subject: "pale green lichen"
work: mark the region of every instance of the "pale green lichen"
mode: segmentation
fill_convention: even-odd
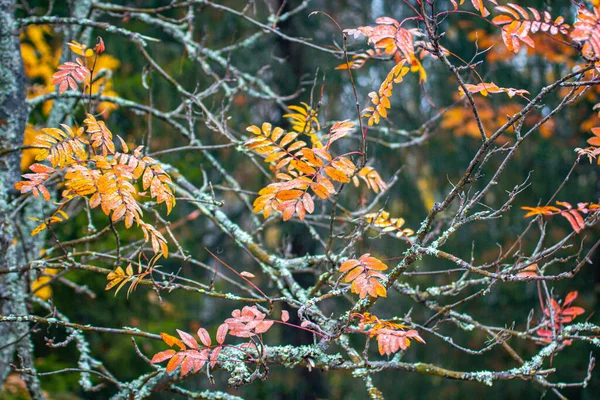
[[[472,331],[475,329],[475,325],[461,322],[459,321],[456,322],[456,323],[462,330],[467,331]]]
[[[471,372],[470,377],[474,380],[483,383],[488,386],[493,386],[494,377],[494,373],[490,371],[480,371],[472,373]]]

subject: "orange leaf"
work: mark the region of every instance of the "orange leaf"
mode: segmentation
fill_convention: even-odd
[[[170,349],[158,353],[154,355],[151,361],[153,363],[159,363],[171,358],[172,356],[176,354],[175,350]]]
[[[186,350],[186,346],[177,338],[173,336],[166,333],[161,332],[161,336],[163,340],[168,346],[173,347],[171,346],[176,345],[182,350]]]

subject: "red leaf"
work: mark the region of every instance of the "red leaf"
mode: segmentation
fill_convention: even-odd
[[[572,210],[565,210],[560,213],[570,224],[573,230],[577,233],[579,233],[582,229],[584,224],[580,224],[579,220],[583,221],[582,220],[580,215],[578,220],[572,213],[577,213],[576,211]]]
[[[258,324],[254,329],[255,333],[258,334],[264,333],[268,331],[273,324],[275,322],[272,320],[263,320],[262,322],[258,323]]]
[[[222,347],[220,346],[214,349],[210,357],[210,367],[213,368],[216,366],[218,360],[218,356],[221,351]]]
[[[177,331],[183,342],[184,343],[189,347],[195,349],[199,348],[198,347],[198,343],[197,342],[192,335],[189,334],[178,329],[177,330]]]
[[[564,300],[563,307],[565,307],[572,303],[578,296],[578,291],[573,291],[569,293],[568,293]]]
[[[553,335],[552,331],[547,329],[539,329],[535,332],[540,336],[544,337],[548,337],[551,338]]]
[[[159,363],[169,359],[175,355],[176,353],[174,350],[170,349],[158,353],[154,355],[151,361],[153,363]]]
[[[205,349],[200,352],[200,353],[198,357],[193,357],[194,361],[194,372],[196,373],[200,371],[201,369],[206,363],[208,361],[209,349]]]
[[[287,322],[289,319],[290,318],[289,313],[287,310],[282,310],[281,315],[281,319],[283,322]]]
[[[216,338],[216,339],[219,344],[223,344],[225,340],[227,333],[229,329],[227,324],[225,323],[224,323],[220,325],[217,331]]]
[[[103,53],[105,50],[105,46],[103,40],[99,35],[97,38],[97,43],[93,48],[96,53],[99,54]]]
[[[211,339],[209,334],[206,329],[202,328],[199,328],[197,334],[203,344],[208,347],[211,346]]]
[[[186,357],[182,364],[181,373],[181,375],[182,377],[188,374],[192,369],[194,365],[194,359],[189,357]]]
[[[583,308],[574,306],[575,307],[570,307],[565,309],[562,311],[562,315],[572,316],[574,317],[582,314],[586,312],[585,311]]]
[[[76,63],[70,62],[66,62],[58,67],[58,71],[53,76],[53,85],[59,85],[59,93],[61,94],[69,88],[76,90],[77,88],[77,82],[82,82],[90,76],[90,71],[78,57]]]

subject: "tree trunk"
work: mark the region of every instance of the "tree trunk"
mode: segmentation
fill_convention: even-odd
[[[28,285],[27,276],[18,270],[26,263],[25,246],[19,238],[17,216],[13,214],[15,206],[11,203],[18,195],[13,185],[19,179],[21,151],[13,151],[0,156],[0,270],[4,270],[0,275],[0,315],[21,315],[28,314],[26,299]],[[28,116],[26,98],[24,69],[20,49],[19,35],[14,14],[15,0],[0,0],[0,150],[13,149],[22,145],[24,132]],[[28,335],[29,327],[26,323],[0,324],[0,388],[11,369],[10,364],[13,363],[24,368],[32,368],[32,374],[23,375],[32,399],[43,398],[39,384],[33,368],[32,345]],[[17,350],[19,357],[18,362],[13,358]],[[15,272],[5,273],[11,270]]]

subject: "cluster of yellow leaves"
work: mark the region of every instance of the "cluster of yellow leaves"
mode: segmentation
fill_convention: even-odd
[[[361,299],[365,298],[367,294],[374,298],[387,296],[387,292],[385,286],[381,283],[387,281],[386,276],[380,272],[389,269],[385,264],[375,257],[371,257],[369,253],[363,254],[359,259],[348,259],[341,264],[339,271],[346,274],[343,282],[348,283],[352,282],[351,289],[352,292],[358,294]]]
[[[400,350],[406,350],[410,345],[412,339],[424,344],[425,342],[416,330],[411,329],[407,330],[407,326],[390,321],[380,319],[367,312],[363,314],[353,314],[352,317],[359,319],[359,328],[367,333],[371,338],[376,337],[378,344],[378,348],[380,355],[390,355],[395,353]]]
[[[64,190],[61,194],[65,201],[61,206],[72,199],[78,197],[88,197],[91,209],[100,206],[105,215],[110,215],[113,222],[123,219],[126,227],[130,228],[134,222],[142,229],[146,241],[150,241],[155,253],[167,257],[168,251],[166,239],[156,228],[142,220],[143,213],[136,198],[139,194],[134,184],[141,178],[143,190],[150,189],[150,197],[156,200],[158,204],[165,202],[169,213],[175,204],[175,198],[170,187],[172,183],[170,178],[157,161],[142,154],[142,146],[137,148],[131,153],[123,140],[119,136],[122,152],[116,152],[113,135],[103,122],[88,114],[84,122],[85,126],[75,131],[66,125],[62,125],[63,129],[51,128],[42,129],[40,135],[34,140],[34,146],[41,150],[36,157],[36,161],[45,161],[51,164],[34,163],[30,168],[33,173],[22,175],[26,180],[17,183],[15,187],[23,193],[32,193],[34,197],[42,196],[46,201],[50,201],[50,194],[45,185],[53,177],[58,177],[59,172],[64,172]],[[61,217],[66,219],[67,215],[59,209],[56,214],[33,231],[32,236],[45,229],[48,224],[62,221]]]
[[[52,287],[49,285],[53,278],[53,276],[57,274],[59,270],[52,268],[45,268],[40,276],[31,283],[30,288],[32,293],[36,296],[44,300],[48,300],[52,295]]]
[[[528,34],[540,31],[552,35],[557,35],[558,33],[567,34],[570,26],[564,22],[564,18],[560,16],[553,20],[551,15],[546,11],[541,13],[533,7],[528,7],[529,13],[525,8],[513,3],[508,3],[507,6],[499,6],[495,7],[496,11],[502,13],[493,19],[492,23],[502,27],[502,39],[508,50],[515,53],[519,53],[521,41],[532,48],[536,46],[533,40]]]
[[[381,118],[387,118],[387,111],[391,106],[389,98],[391,97],[392,93],[393,84],[402,82],[404,75],[406,75],[410,68],[404,66],[405,61],[403,60],[391,69],[383,83],[381,84],[378,92],[373,91],[368,94],[374,106],[365,108],[362,113],[362,116],[368,117],[368,126],[379,124]]]
[[[115,270],[108,273],[107,278],[108,282],[104,290],[109,290],[118,285],[118,286],[114,294],[116,296],[119,291],[128,283],[130,283],[130,286],[127,292],[127,297],[135,289],[144,278],[151,273],[151,270],[149,269],[142,273],[141,265],[138,269],[138,273],[136,274],[133,269],[131,262],[124,271],[119,265]]]
[[[528,211],[524,218],[541,215],[547,216],[560,215],[566,219],[576,233],[578,233],[585,228],[585,220],[581,214],[595,213],[600,211],[600,204],[592,203],[578,203],[575,209],[570,203],[556,201],[557,205],[561,207],[549,206],[525,207],[520,207],[524,210]]]
[[[51,93],[55,91],[54,75],[59,65],[62,48],[52,48],[49,38],[53,35],[52,29],[45,25],[28,25],[21,35],[21,51],[24,63],[26,76],[31,80],[28,90],[28,99]],[[106,74],[96,75],[92,84],[92,94],[98,94],[101,89],[104,96],[118,96],[113,87],[111,76],[112,72],[120,66],[120,61],[111,55],[101,54],[96,57],[95,71],[105,70]],[[81,57],[81,62],[86,68],[92,66],[95,52],[82,44],[71,42],[69,46],[72,52]],[[113,102],[99,102],[96,111],[105,117],[117,107]],[[52,104],[50,100],[43,103],[42,110],[45,115],[49,114]],[[89,88],[89,76],[85,76],[84,85]]]
[[[62,222],[69,219],[68,214],[59,208],[53,213],[53,215],[48,218],[44,220],[34,217],[28,217],[29,219],[38,222],[42,223],[32,230],[31,236],[34,236],[48,228],[49,225]],[[62,203],[60,207],[65,206]]]
[[[322,144],[317,134],[321,129],[318,119],[318,110],[314,109],[302,101],[301,106],[293,105],[287,106],[292,112],[282,116],[289,119],[292,127],[292,131],[309,136],[311,140],[311,144],[316,147],[322,147]]]
[[[372,190],[373,192],[378,193],[387,189],[387,185],[381,178],[377,171],[373,167],[365,166],[357,172],[355,176],[353,176],[352,180],[355,186],[358,187],[360,182],[359,179],[364,181],[368,189]]]
[[[403,228],[405,221],[403,218],[390,218],[390,213],[387,211],[382,211],[378,213],[365,214],[366,221],[374,227],[381,229],[381,231],[385,233],[390,232],[396,232],[396,237],[406,237],[414,235],[414,231],[408,228]]]
[[[373,168],[365,167],[359,171],[351,160],[342,156],[333,157],[329,152],[331,144],[349,133],[354,127],[354,123],[350,121],[336,122],[331,128],[328,140],[324,147],[320,141],[314,141],[310,149],[305,141],[296,140],[307,123],[319,127],[308,107],[304,109],[297,107],[298,115],[305,117],[303,125],[299,116],[294,117],[297,127],[289,133],[279,127],[273,128],[270,123],[263,123],[261,127],[253,125],[246,129],[255,135],[245,142],[246,148],[264,156],[264,161],[270,164],[278,181],[270,184],[259,192],[259,196],[253,204],[255,213],[262,212],[266,219],[275,211],[282,212],[284,222],[296,215],[302,220],[306,214],[314,211],[314,202],[309,190],[322,199],[327,199],[336,192],[333,182],[347,183],[355,178],[354,183],[358,185],[360,177],[375,193],[387,187]],[[317,136],[316,130],[312,135]]]

